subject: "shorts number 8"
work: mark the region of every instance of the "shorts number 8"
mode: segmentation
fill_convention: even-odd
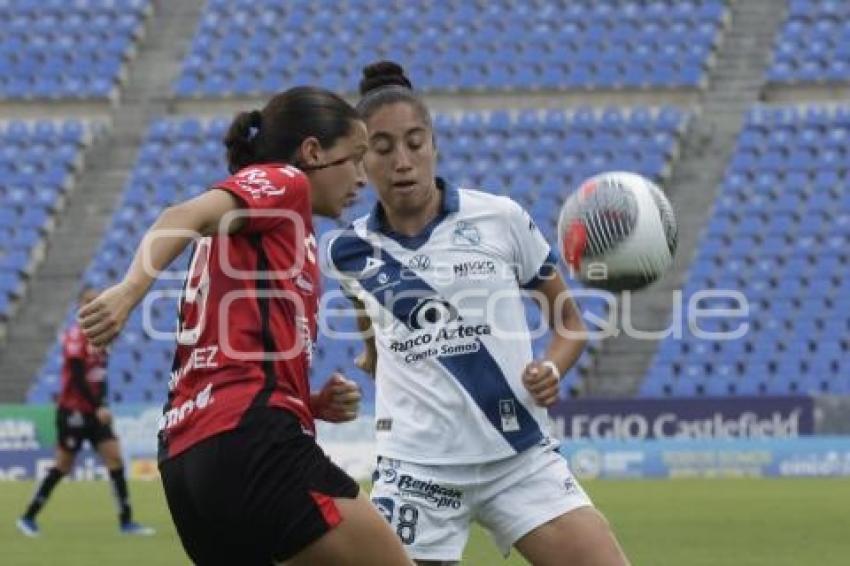
[[[418,518],[418,509],[411,505],[401,505],[399,509],[397,533],[402,543],[406,545],[414,544],[416,532],[415,531]]]

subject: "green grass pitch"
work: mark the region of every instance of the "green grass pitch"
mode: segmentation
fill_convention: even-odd
[[[584,482],[585,487],[610,520],[635,566],[845,566],[850,563],[850,479],[791,480],[742,479],[736,480],[614,481]],[[101,482],[61,483],[40,519],[43,535],[37,539],[24,538],[14,527],[14,521],[33,491],[33,483],[0,483],[0,564],[7,566],[89,566],[93,564],[132,566],[159,566],[188,564],[169,518],[160,486],[157,482],[133,482],[130,489],[138,521],[156,527],[158,534],[151,538],[133,538],[119,535],[108,484]],[[464,564],[480,566],[526,564],[514,552],[509,560],[503,561],[487,535],[477,528],[466,550]]]

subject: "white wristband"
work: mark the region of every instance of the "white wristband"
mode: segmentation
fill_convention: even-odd
[[[561,372],[557,365],[551,360],[546,360],[541,363],[541,366],[550,368],[553,373],[557,376],[559,380],[562,376]]]

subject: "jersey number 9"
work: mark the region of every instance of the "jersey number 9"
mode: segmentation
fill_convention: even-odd
[[[212,237],[204,237],[197,242],[190,267],[189,274],[186,281],[180,307],[179,326],[177,336],[177,341],[180,345],[191,346],[197,343],[204,326],[206,314],[206,303],[208,298],[210,281],[209,272],[209,259],[211,251]]]

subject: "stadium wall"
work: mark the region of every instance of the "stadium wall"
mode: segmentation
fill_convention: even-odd
[[[598,478],[768,477],[850,476],[850,401],[850,397],[759,397],[717,400],[698,399],[566,401],[553,408],[555,431],[562,440],[561,450],[578,476]],[[0,481],[28,480],[41,477],[51,465],[55,442],[54,407],[46,405],[0,405]],[[114,408],[114,427],[121,442],[131,479],[157,479],[156,433],[161,408],[153,405],[119,405]],[[368,480],[375,465],[375,450],[372,415],[363,415],[354,422],[338,425],[319,423],[318,437],[325,450],[342,467],[357,479]],[[81,455],[71,477],[78,480],[106,479],[106,469],[88,448]]]

